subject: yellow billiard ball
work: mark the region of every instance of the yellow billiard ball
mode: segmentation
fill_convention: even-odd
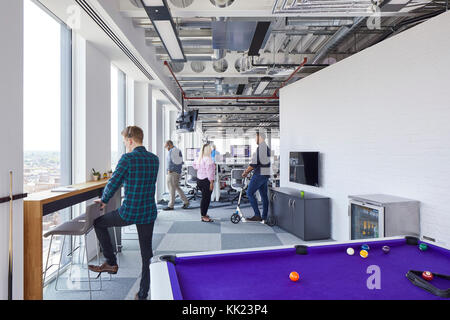
[[[361,250],[360,252],[360,256],[363,258],[367,258],[368,256],[368,251],[364,250]]]

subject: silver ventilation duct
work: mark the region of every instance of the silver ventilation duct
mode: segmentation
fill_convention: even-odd
[[[213,49],[213,54],[211,55],[198,55],[192,56],[188,54],[186,54],[186,59],[189,61],[216,61],[220,60],[224,58],[226,54],[226,50],[224,49]],[[215,20],[217,21],[225,21],[226,19],[222,17],[220,17]],[[208,26],[211,26],[210,22]]]
[[[316,54],[312,60],[311,64],[315,64],[322,60],[334,47],[350,34],[357,28],[365,21],[366,17],[357,17],[354,21],[352,26],[348,27],[349,26],[342,26],[321,48]]]
[[[353,19],[349,18],[342,19],[336,18],[331,19],[329,18],[293,18],[289,17],[287,18],[286,19],[286,25],[291,26],[297,26],[320,27],[336,27],[341,26],[352,25],[353,23]]]

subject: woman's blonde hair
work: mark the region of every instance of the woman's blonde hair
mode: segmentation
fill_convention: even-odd
[[[199,161],[201,161],[203,157],[211,157],[211,152],[212,152],[210,144],[204,144],[201,150],[199,158]]]

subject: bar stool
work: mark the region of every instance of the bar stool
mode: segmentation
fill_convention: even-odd
[[[86,207],[86,213],[70,221],[65,222],[44,234],[45,238],[51,236],[45,270],[44,271],[44,283],[48,268],[48,264],[52,242],[54,236],[63,236],[63,241],[61,245],[61,250],[56,279],[55,288],[56,291],[89,291],[90,299],[92,299],[92,291],[98,291],[102,290],[102,280],[100,276],[100,289],[93,290],[91,286],[91,281],[89,269],[87,269],[89,288],[88,290],[76,289],[58,289],[58,283],[62,258],[66,236],[84,236],[86,260],[88,265],[88,253],[87,234],[93,229],[93,225],[96,218],[100,217],[103,213],[100,209],[98,204],[94,204]],[[72,259],[71,264],[71,269],[73,262],[73,252],[79,248],[75,248],[70,254]],[[99,249],[97,243],[97,257],[99,260]],[[79,282],[83,282],[82,280],[78,280]],[[69,277],[71,276],[71,271]]]

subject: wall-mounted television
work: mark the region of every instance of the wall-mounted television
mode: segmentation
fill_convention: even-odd
[[[309,185],[319,187],[319,152],[290,152],[289,159],[289,181],[301,184]]]
[[[193,132],[196,130],[196,126],[198,118],[198,110],[192,110],[190,111],[184,112],[180,112],[176,121],[176,125],[177,133]]]

